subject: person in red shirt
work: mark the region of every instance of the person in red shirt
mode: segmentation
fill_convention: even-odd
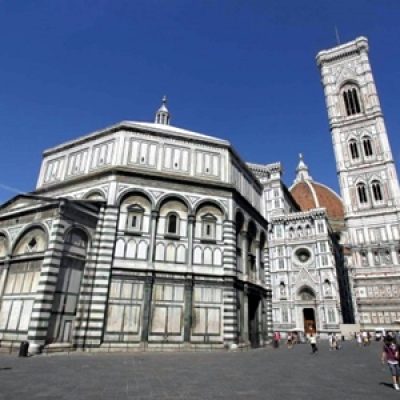
[[[274,332],[273,339],[273,344],[274,348],[278,348],[279,346],[281,337],[279,332]]]
[[[395,390],[400,390],[399,384],[400,382],[400,378],[399,355],[399,349],[394,340],[391,336],[386,336],[384,340],[383,350],[381,357],[382,364],[386,362],[390,370],[392,376],[393,386]]]

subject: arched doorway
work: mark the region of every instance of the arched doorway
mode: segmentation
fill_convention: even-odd
[[[304,331],[306,335],[308,335],[312,333],[316,334],[316,328],[315,313],[313,308],[304,308],[303,311],[304,327]]]
[[[311,288],[307,287],[303,287],[298,294],[300,302],[304,305],[303,311],[304,331],[305,334],[308,335],[312,333],[316,333],[316,327],[315,308],[313,307],[315,304],[316,296],[314,292]]]

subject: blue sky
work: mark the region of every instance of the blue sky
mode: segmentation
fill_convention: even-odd
[[[313,178],[338,190],[334,159],[322,88],[315,58],[318,51],[336,45],[334,25],[337,25],[342,43],[361,35],[367,36],[370,43],[370,57],[385,117],[394,156],[398,168],[400,159],[399,111],[400,107],[400,0],[319,0],[241,0],[198,1],[178,0],[37,0],[0,0],[0,202],[5,201],[16,194],[7,186],[26,192],[34,189],[44,149],[123,120],[151,121],[163,95],[168,95],[173,125],[216,136],[229,140],[246,161],[265,163],[281,161],[285,171],[284,180],[289,186],[292,182],[299,152],[303,152]]]

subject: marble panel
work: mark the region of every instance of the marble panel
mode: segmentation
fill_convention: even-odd
[[[138,305],[131,305],[129,306],[125,306],[124,315],[124,317],[123,332],[128,333],[136,333],[139,331],[140,321],[140,306]]]
[[[20,315],[23,303],[21,300],[14,300],[13,302],[9,320],[7,328],[9,329],[7,330],[17,330],[19,325]]]
[[[120,305],[109,305],[108,310],[107,327],[107,331],[110,332],[121,332],[123,319],[124,306]]]
[[[219,308],[208,308],[207,329],[208,334],[220,334],[221,320],[221,312]]]
[[[25,300],[23,303],[23,309],[22,307],[21,317],[19,325],[19,330],[22,331],[27,331],[28,329],[32,311],[32,309],[34,301],[32,300]]]
[[[5,300],[5,299],[1,302],[0,315],[0,329],[2,330],[7,328],[7,324],[9,316],[10,310],[11,310],[12,302],[11,300]]]
[[[207,309],[203,307],[195,307],[194,310],[194,320],[193,333],[196,334],[205,334],[206,332],[206,315]]]
[[[155,306],[153,310],[152,317],[152,321],[151,332],[154,333],[163,333],[165,332],[167,317],[167,307],[161,306]]]
[[[181,332],[182,318],[182,308],[178,306],[171,306],[169,307],[168,308],[168,324],[167,329],[168,333],[175,334],[180,334]]]

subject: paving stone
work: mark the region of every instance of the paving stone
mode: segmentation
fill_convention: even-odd
[[[340,351],[329,352],[327,342],[321,342],[319,354],[312,355],[308,345],[298,345],[290,350],[284,347],[275,350],[270,348],[253,350],[245,352],[174,353],[87,354],[83,353],[52,356],[38,356],[25,359],[9,355],[0,355],[0,400],[29,400],[33,399],[70,400],[100,400],[104,399],[127,400],[131,399],[140,400],[237,400],[266,400],[315,400],[350,399],[375,400],[399,398],[400,394],[390,387],[390,376],[387,367],[380,364],[381,345],[377,342],[366,348],[360,348],[353,342],[346,342]]]

